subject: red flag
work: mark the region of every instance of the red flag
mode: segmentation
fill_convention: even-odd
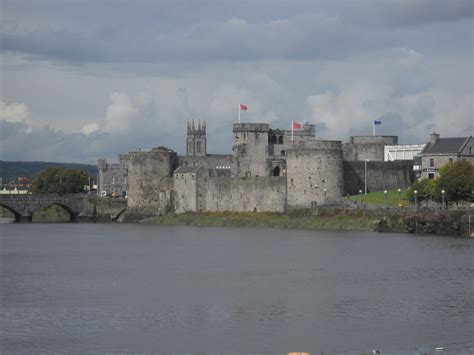
[[[292,128],[295,129],[301,129],[301,123],[299,123],[295,121],[293,121],[293,125]]]
[[[240,110],[242,111],[243,110],[247,110],[247,105],[243,104],[240,104]]]

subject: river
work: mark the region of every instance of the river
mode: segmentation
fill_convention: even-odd
[[[4,352],[49,352],[72,353],[139,352],[170,354],[194,353],[207,354],[284,354],[290,352],[357,354],[370,354],[376,348],[383,354],[411,354],[434,353],[436,347],[445,347],[444,354],[474,354],[474,314],[473,265],[474,239],[436,236],[422,236],[360,232],[324,232],[285,230],[191,227],[121,224],[0,224],[0,349]]]

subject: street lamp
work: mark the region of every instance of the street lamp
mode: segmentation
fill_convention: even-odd
[[[326,204],[326,197],[327,189],[325,188],[323,189],[324,195],[324,204]]]
[[[360,199],[359,203],[360,202],[361,205],[362,203],[362,195],[363,191],[361,190],[359,190]]]
[[[415,207],[416,211],[417,209],[417,197],[418,191],[416,190],[414,190]]]
[[[385,203],[386,207],[387,208],[388,208],[388,204],[387,195],[388,191],[386,190],[384,190]]]
[[[445,207],[445,191],[443,188],[441,191],[442,201],[442,205],[444,209]]]
[[[365,162],[365,188],[365,196],[367,193],[367,164],[369,161],[369,159],[366,159]]]
[[[401,199],[401,189],[400,188],[396,191],[398,191],[398,204],[400,207]]]

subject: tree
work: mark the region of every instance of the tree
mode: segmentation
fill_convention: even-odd
[[[440,170],[440,177],[436,189],[439,194],[441,190],[445,190],[445,195],[446,201],[463,201],[474,202],[474,198],[473,194],[474,188],[474,165],[466,160],[459,160],[457,161],[443,166]]]
[[[439,192],[437,189],[439,178],[434,179],[427,179],[419,180],[414,183],[409,191],[408,195],[410,200],[413,201],[415,200],[414,195],[414,191],[417,190],[417,201],[420,202],[424,200],[435,200],[439,198]]]
[[[32,192],[35,193],[60,193],[59,194],[84,192],[84,188],[88,183],[88,176],[86,172],[77,169],[59,168],[48,168],[40,173],[33,181],[32,186]]]

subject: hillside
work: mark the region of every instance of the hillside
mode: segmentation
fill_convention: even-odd
[[[44,162],[25,162],[17,161],[13,162],[7,161],[0,161],[0,178],[1,176],[4,184],[12,180],[15,180],[19,177],[27,177],[30,179],[32,179],[38,174],[42,171],[50,167],[64,167],[68,168],[85,170],[90,176],[95,177],[97,173],[97,166],[93,165],[74,163],[66,163]]]

